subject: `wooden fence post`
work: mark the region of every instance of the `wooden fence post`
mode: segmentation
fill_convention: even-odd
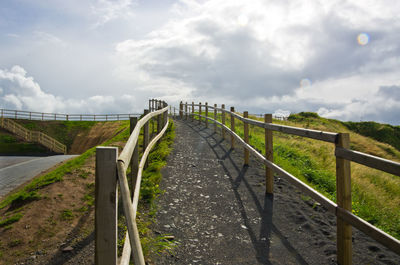
[[[229,115],[231,116],[231,129],[234,133],[235,131],[235,118],[233,114]],[[231,147],[232,149],[235,148],[235,139],[233,135],[231,135]],[[235,111],[234,107],[231,107],[230,110],[231,112],[235,112]]]
[[[225,125],[225,106],[226,105],[222,104],[222,111],[221,116],[222,124]],[[221,130],[222,134],[222,138],[225,139],[225,130],[222,126],[222,132]]]
[[[149,144],[149,121],[148,121],[144,124],[143,129],[143,151],[146,150],[146,149]],[[149,112],[149,110],[145,109],[144,112],[144,116],[148,114]],[[144,168],[147,168],[148,164],[146,160],[146,162]]]
[[[248,145],[249,143],[249,125],[248,123],[244,121],[243,123],[244,129],[244,140]],[[249,165],[249,153],[248,149],[244,148],[244,165]],[[243,116],[244,118],[248,118],[248,111],[244,111]]]
[[[199,101],[199,114],[200,116],[202,112],[202,110],[201,101],[200,103]],[[201,123],[201,117],[199,116],[199,126]]]
[[[194,102],[192,102],[192,123],[194,120]]]
[[[337,200],[337,205],[342,208],[351,212],[352,210],[351,187],[351,174],[350,161],[348,160],[336,157],[336,178]],[[352,226],[344,221],[339,217],[337,217],[337,262],[341,265],[345,265],[352,264]],[[348,133],[339,133],[337,140],[336,147],[346,148],[349,149],[350,147],[350,137]]]
[[[117,265],[117,209],[118,201],[117,188],[117,169],[118,147],[96,147],[96,154],[95,185],[95,265]]]
[[[163,124],[162,128],[165,126],[168,120],[168,109],[167,107],[167,111],[163,112]],[[164,101],[164,108],[168,106],[167,105]]]
[[[183,104],[181,100],[179,107],[180,118],[182,121],[183,117]]]
[[[133,199],[133,195],[135,188],[136,184],[137,176],[139,165],[139,145],[140,144],[136,143],[132,156],[130,164],[131,164],[131,195]],[[137,117],[131,117],[130,120],[130,133],[131,135],[133,131],[136,126],[138,119]]]
[[[161,132],[162,128],[162,114],[158,114],[160,115],[157,115],[157,134],[159,134]],[[159,104],[158,109],[159,110],[162,108]]]
[[[185,120],[189,119],[188,118],[188,114],[187,112],[188,108],[188,105],[186,101],[185,106]]]
[[[206,115],[205,123],[207,129],[208,127],[208,118],[207,120],[208,114],[208,104],[209,103],[205,102],[205,117]]]
[[[265,149],[266,159],[273,163],[273,134],[271,130],[265,129]],[[266,167],[266,193],[268,193],[273,194],[274,178],[273,172],[270,168]],[[272,123],[272,114],[265,114],[264,117],[264,122],[267,123]]]
[[[217,104],[214,104],[214,120],[217,120]],[[217,124],[215,121],[214,123],[214,133],[216,133],[217,128]]]

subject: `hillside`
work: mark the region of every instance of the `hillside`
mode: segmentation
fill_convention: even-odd
[[[113,137],[117,133],[119,133],[118,128],[125,122],[119,121],[107,122],[85,121],[48,121],[26,120],[17,120],[13,120],[30,130],[42,132],[54,138],[67,146],[67,154],[80,154],[89,149]],[[0,139],[0,144],[9,150],[11,149],[13,153],[22,154],[29,151],[36,154],[39,153],[46,153],[47,150],[35,144],[30,143],[26,143],[14,137],[14,140],[8,139],[10,138],[6,136]],[[13,146],[9,147],[6,144],[7,141],[15,141],[14,142]],[[14,150],[21,150],[17,152]],[[25,144],[28,147],[24,147]],[[3,153],[7,153],[5,150]]]
[[[40,145],[23,141],[7,131],[1,128],[0,129],[0,155],[41,155],[50,153],[46,148]]]
[[[400,238],[400,193],[400,178],[392,175],[351,162],[352,178],[352,194],[353,212],[364,219],[394,236]],[[335,201],[336,193],[336,186],[334,145],[310,139],[287,135],[280,133],[274,133],[274,158],[276,163],[300,179]],[[289,116],[288,121],[273,121],[277,123],[292,126],[335,132],[350,133],[351,149],[399,162],[400,162],[400,151],[383,140],[395,143],[400,138],[391,136],[390,131],[386,134],[381,131],[381,135],[375,138],[382,139],[382,142],[378,141],[355,132],[353,128],[362,127],[364,123],[354,123],[350,130],[348,124],[336,120],[323,118],[314,113],[300,113]],[[377,128],[385,128],[386,125],[372,127],[369,131],[365,126],[362,134],[374,135]],[[255,138],[253,144],[260,145]]]
[[[0,202],[0,264],[83,264],[94,264],[94,211],[95,147],[87,150],[80,156],[46,172],[38,176],[31,182],[11,193]],[[169,245],[161,242],[161,237],[154,239],[148,227],[152,220],[155,210],[152,201],[161,192],[158,187],[161,176],[160,170],[165,164],[165,159],[169,152],[169,146],[173,141],[173,124],[171,122],[166,134],[153,149],[148,158],[149,166],[143,173],[141,196],[139,208],[138,223],[145,253],[155,250],[160,251]],[[83,141],[84,136],[92,135],[91,130],[97,130],[97,135],[103,137],[112,131],[112,136],[100,144],[104,146],[116,146],[121,150],[129,136],[129,121],[104,123],[100,122],[91,127],[87,132],[77,136],[75,140]],[[124,224],[124,217],[120,214],[119,221],[119,227],[120,237],[119,246],[123,246]],[[150,127],[152,133],[156,128],[153,123]],[[142,134],[139,136],[139,143],[143,142]],[[81,142],[80,147],[88,143]],[[102,129],[109,132],[103,134]]]
[[[369,121],[371,122],[343,122],[344,125],[349,129],[357,133],[365,136],[370,137],[380,142],[383,142],[391,145],[400,151],[400,126],[395,126],[387,124],[382,124]]]

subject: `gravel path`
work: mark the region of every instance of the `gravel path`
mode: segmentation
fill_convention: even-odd
[[[221,139],[220,135],[195,123],[176,120],[176,139],[167,165],[163,170],[162,188],[166,191],[159,199],[160,208],[157,215],[157,223],[153,229],[160,234],[172,234],[179,243],[172,254],[164,254],[153,258],[156,264],[328,264],[336,264],[336,218],[315,202],[306,198],[285,180],[275,177],[275,192],[273,196],[265,195],[264,170],[259,162],[251,160],[248,168],[243,166],[243,148],[230,149],[229,141]],[[354,241],[353,264],[400,264],[400,257],[353,229]]]

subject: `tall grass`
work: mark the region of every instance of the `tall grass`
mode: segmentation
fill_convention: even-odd
[[[300,180],[323,194],[331,200],[336,201],[336,166],[333,144],[297,136],[290,135],[278,132],[273,132],[274,162]],[[397,238],[400,239],[400,178],[380,171],[371,169],[355,163],[351,163],[352,175],[352,197],[353,213]],[[326,131],[350,133],[351,145],[352,149],[400,162],[400,152],[391,145],[374,140],[356,133],[344,126],[342,122],[335,120],[322,118],[313,113],[300,113],[290,117],[288,121],[275,120],[272,122],[285,125]],[[255,148],[265,154],[264,129],[249,125],[249,143]],[[243,138],[243,122],[236,120],[235,125],[236,133]],[[230,115],[226,115],[226,124],[230,126]],[[221,114],[217,117],[221,122]],[[249,117],[256,120],[256,117]]]

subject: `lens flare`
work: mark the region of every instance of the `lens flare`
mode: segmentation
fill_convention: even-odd
[[[357,37],[358,44],[363,46],[369,43],[369,38],[370,38],[368,34],[366,33],[360,33]]]
[[[241,26],[245,26],[247,25],[249,21],[247,16],[242,14],[242,16],[241,14],[238,18],[238,24]]]
[[[300,86],[304,88],[304,87],[308,87],[311,86],[311,80],[307,78],[305,78],[300,81]]]

